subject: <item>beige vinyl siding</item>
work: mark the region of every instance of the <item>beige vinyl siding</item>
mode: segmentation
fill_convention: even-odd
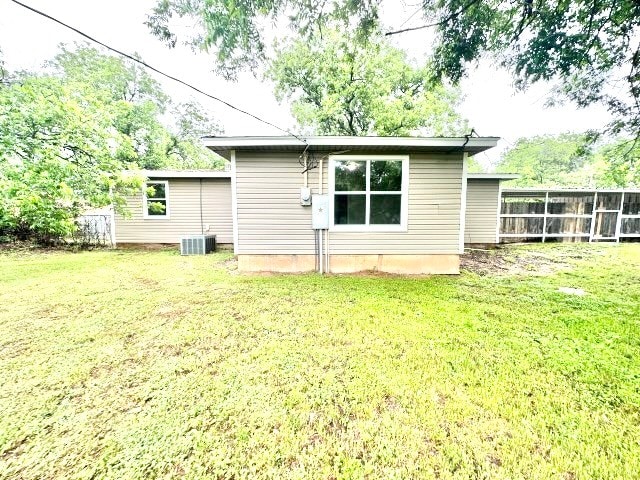
[[[311,227],[311,208],[300,206],[300,189],[303,185],[302,167],[298,162],[298,154],[256,153],[236,152],[236,192],[238,223],[238,237],[237,254],[314,254],[314,233]],[[314,194],[318,192],[318,169],[309,171],[309,184]]]
[[[144,218],[142,194],[129,198],[127,203],[131,215],[128,219],[116,214],[116,243],[179,243],[181,236],[201,234],[200,199],[200,184],[197,178],[187,179],[169,179],[169,218]],[[231,199],[231,184],[228,178],[202,179],[202,221],[206,234],[215,234],[218,243],[233,243],[233,229]],[[153,180],[167,180],[158,178]],[[209,224],[209,231],[205,230]]]
[[[266,153],[260,154],[237,152],[236,157],[238,227],[238,254],[314,254],[314,235],[311,225],[311,208],[301,206],[299,200],[300,188],[303,184],[302,169],[298,162],[298,155]],[[401,254],[458,253],[462,170],[462,154],[448,155],[410,155],[409,167],[408,232],[330,232],[330,246],[332,254]],[[318,168],[309,172],[309,185],[314,193],[318,193]],[[323,169],[323,193],[328,193],[328,160],[325,159]]]
[[[487,244],[496,242],[497,211],[499,199],[499,180],[477,179],[469,179],[467,186],[466,222],[465,227],[465,243],[472,244]]]

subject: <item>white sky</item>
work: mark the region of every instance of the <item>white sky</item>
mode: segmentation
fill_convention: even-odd
[[[170,50],[152,36],[143,23],[156,2],[152,0],[21,0],[26,3],[55,17],[114,47],[129,53],[137,52],[148,63],[279,126],[295,130],[295,123],[289,112],[289,105],[276,103],[270,84],[245,73],[235,82],[227,82],[212,73],[212,59],[204,53],[196,54],[184,46]],[[478,157],[480,163],[495,162],[501,152],[520,137],[600,128],[608,121],[608,113],[600,107],[578,110],[569,105],[559,108],[544,108],[545,99],[550,89],[550,85],[536,85],[525,93],[514,92],[508,72],[486,63],[478,66],[461,85],[465,99],[460,111],[481,136],[502,136],[500,147]],[[7,0],[0,0],[0,48],[8,69],[37,69],[56,53],[58,44],[84,41],[80,36]],[[178,101],[193,97],[210,110],[223,126],[227,135],[278,135],[283,133],[193,92],[185,87],[159,77],[165,91]],[[404,48],[415,58],[425,53],[421,46],[429,44],[428,31],[422,30],[392,37],[397,46]],[[405,7],[402,2],[394,1],[385,5],[384,15],[390,27],[399,26],[416,11],[416,6]],[[403,26],[421,25],[422,21],[419,13]]]

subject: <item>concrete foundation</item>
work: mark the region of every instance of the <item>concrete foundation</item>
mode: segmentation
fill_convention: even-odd
[[[345,254],[339,255],[333,254],[330,258],[330,273],[352,273],[368,271],[375,271],[398,274],[458,274],[460,263],[459,254],[430,254],[408,255],[386,254]],[[315,255],[280,255],[238,254],[238,270],[245,272],[264,272],[297,273],[313,271],[315,267]]]

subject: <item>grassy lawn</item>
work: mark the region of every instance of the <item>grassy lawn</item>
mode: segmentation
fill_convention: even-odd
[[[296,478],[325,479],[490,478],[623,479],[640,478],[640,243],[621,246],[599,245],[540,246],[520,248],[512,252],[560,259],[568,268],[542,275],[532,273],[479,275],[468,271],[458,277],[407,278],[378,276],[239,276],[229,254],[181,258],[176,252],[99,251],[80,253],[0,253],[0,478],[66,478]],[[584,297],[558,292],[559,286],[585,289]]]

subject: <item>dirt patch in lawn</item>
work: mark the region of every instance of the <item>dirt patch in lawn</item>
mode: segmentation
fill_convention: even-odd
[[[590,245],[574,245],[560,245],[538,246],[534,249],[531,245],[503,246],[491,249],[465,249],[465,253],[461,258],[461,270],[470,271],[480,275],[548,275],[559,271],[573,268],[575,261],[592,256],[599,256],[604,254],[604,250]]]

